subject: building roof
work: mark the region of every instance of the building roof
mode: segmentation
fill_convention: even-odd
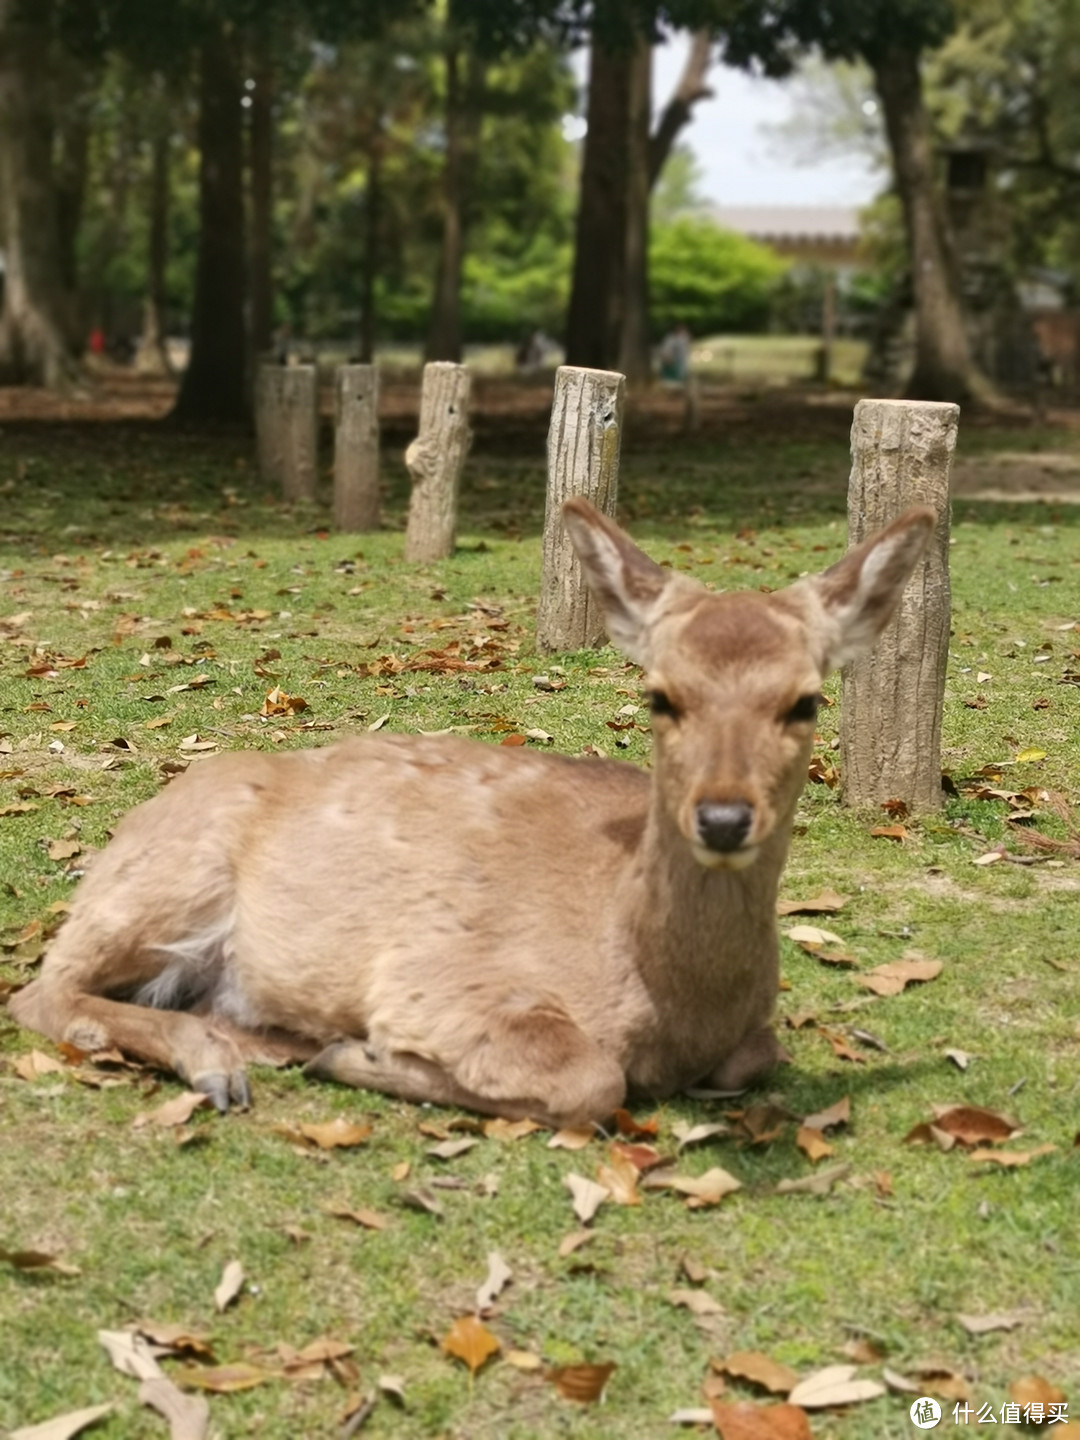
[[[853,244],[859,234],[858,210],[854,207],[836,206],[763,206],[716,206],[709,212],[718,225],[763,242],[827,242]]]

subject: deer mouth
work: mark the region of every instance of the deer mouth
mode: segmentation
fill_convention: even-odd
[[[760,854],[760,844],[750,844],[734,850],[722,851],[713,849],[699,841],[694,841],[691,846],[692,852],[696,861],[705,868],[716,870],[737,871],[744,870],[754,864]]]

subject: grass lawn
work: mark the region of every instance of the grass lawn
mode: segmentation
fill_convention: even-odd
[[[835,915],[791,918],[837,932],[860,970],[825,964],[787,939],[779,1024],[794,1063],[742,1102],[682,1099],[655,1109],[658,1150],[674,1155],[677,1125],[727,1121],[732,1131],[682,1151],[680,1174],[722,1167],[742,1183],[718,1205],[693,1208],[670,1190],[599,1209],[589,1244],[560,1257],[560,1241],[579,1228],[564,1179],[610,1161],[608,1138],[575,1152],[550,1148],[544,1131],[511,1141],[448,1128],[461,1116],[258,1070],[253,1110],[223,1119],[200,1110],[179,1130],[134,1122],[183,1088],[139,1071],[77,1064],[36,1071],[30,1052],[59,1053],[0,1017],[0,1251],[52,1255],[78,1273],[0,1262],[0,1430],[112,1400],[117,1409],[91,1433],[133,1440],[165,1429],[108,1361],[95,1333],[147,1319],[210,1336],[216,1363],[273,1372],[252,1388],[210,1396],[220,1436],[331,1436],[384,1375],[401,1377],[405,1406],[383,1394],[362,1433],[400,1437],[656,1437],[677,1408],[701,1406],[710,1360],[758,1350],[804,1377],[829,1364],[858,1364],[857,1377],[914,1376],[920,1394],[941,1394],[947,1428],[959,1396],[1000,1413],[1013,1383],[1039,1375],[1080,1413],[1080,1148],[1080,871],[1074,838],[1080,787],[1080,507],[961,501],[954,506],[953,623],[943,759],[958,794],[899,842],[869,834],[896,818],[849,812],[826,783],[807,786],[783,895],[803,899],[828,886],[850,898]],[[509,730],[544,729],[569,754],[589,746],[646,765],[648,725],[616,730],[639,697],[637,672],[612,651],[542,659],[533,650],[544,484],[542,439],[480,446],[469,462],[456,556],[419,570],[400,560],[406,484],[397,446],[386,457],[388,528],[372,537],[328,533],[328,509],[276,505],[253,475],[250,444],[133,426],[10,426],[0,437],[0,992],[28,979],[85,859],[124,812],[207,749],[319,745],[377,723],[403,733],[452,727],[494,744]],[[845,423],[736,426],[684,441],[630,432],[621,481],[621,518],[648,552],[719,587],[776,586],[840,557],[845,543]],[[1003,1151],[1057,1147],[1011,1168],[904,1138],[942,1104],[988,1107],[1023,1127]],[[470,1311],[494,1250],[514,1274],[483,1322],[503,1348],[476,1376],[439,1347],[457,1317]],[[812,1413],[813,1435],[848,1440],[912,1435],[909,1393]],[[964,429],[959,454],[1077,450],[1072,431]],[[858,986],[854,976],[912,950],[942,963],[938,978],[883,999]],[[537,1367],[615,1362],[602,1405],[566,1401]],[[796,1144],[797,1123],[760,1107],[806,1116],[850,1097],[850,1115],[815,1165]],[[295,1127],[339,1118],[372,1128],[364,1144],[325,1150],[303,1144]],[[294,1353],[324,1335],[353,1349],[344,1360],[287,1367]],[[233,1259],[246,1276],[239,1298],[219,1314],[212,1292]],[[823,1195],[777,1189],[845,1165]],[[297,713],[260,714],[273,687],[307,702]],[[959,1318],[1006,1312],[1011,1327],[972,1335]],[[822,712],[818,757],[833,765],[836,708]],[[479,1142],[454,1159],[431,1156],[440,1136]],[[761,1389],[728,1376],[726,1399],[767,1400]],[[376,1211],[381,1230],[332,1215],[332,1210]],[[1063,843],[1058,851],[1024,842],[1024,826]],[[436,1199],[440,1217],[409,1202],[418,1190]],[[972,863],[1000,844],[1016,859]]]

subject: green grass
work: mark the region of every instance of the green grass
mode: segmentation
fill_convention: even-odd
[[[1080,872],[1076,863],[974,866],[973,858],[1003,837],[1024,857],[1001,801],[973,798],[969,776],[1004,761],[1002,787],[1080,796],[1077,726],[1080,633],[1059,628],[1080,618],[1078,510],[960,503],[954,516],[954,626],[945,714],[945,764],[962,793],[899,845],[868,834],[883,817],[849,812],[825,785],[807,788],[783,893],[803,897],[828,884],[852,898],[823,924],[842,935],[866,969],[915,947],[945,964],[937,981],[880,1001],[786,942],[781,1017],[809,1011],[846,1038],[865,1063],[840,1062],[814,1027],[783,1032],[794,1061],[766,1092],[801,1115],[851,1095],[852,1123],[832,1140],[851,1172],[827,1197],[775,1194],[776,1181],[812,1172],[789,1127],[766,1147],[723,1141],[686,1152],[682,1170],[724,1165],[745,1187],[717,1208],[691,1211],[669,1194],[599,1212],[593,1244],[560,1261],[558,1241],[576,1227],[563,1175],[592,1174],[606,1147],[552,1152],[539,1134],[506,1146],[489,1139],[449,1165],[429,1158],[419,1122],[447,1123],[453,1115],[260,1071],[251,1114],[193,1119],[202,1143],[177,1148],[170,1134],[131,1123],[154,1104],[143,1079],[98,1091],[54,1073],[28,1083],[12,1068],[37,1042],[0,1017],[0,1249],[41,1249],[80,1266],[77,1277],[0,1267],[0,1429],[113,1398],[120,1408],[96,1433],[131,1438],[164,1433],[99,1348],[95,1333],[145,1315],[209,1331],[223,1363],[328,1334],[354,1344],[360,1392],[387,1371],[404,1377],[408,1409],[381,1402],[364,1433],[410,1437],[655,1436],[676,1407],[698,1404],[708,1357],[757,1348],[805,1373],[842,1359],[845,1342],[868,1333],[900,1373],[932,1359],[968,1375],[973,1399],[999,1406],[1014,1378],[1040,1372],[1080,1403],[1080,1266],[1075,1243],[1080,1114]],[[47,845],[70,836],[88,850],[184,756],[183,737],[271,749],[323,743],[376,721],[403,732],[453,727],[495,741],[507,726],[545,729],[570,754],[590,745],[645,764],[648,735],[607,726],[637,694],[636,672],[611,651],[559,658],[567,686],[552,694],[532,685],[553,663],[532,652],[544,481],[542,445],[480,449],[469,462],[458,554],[421,570],[400,561],[406,477],[388,456],[388,529],[374,537],[328,535],[326,509],[275,505],[252,475],[247,444],[132,428],[8,428],[0,444],[0,617],[30,613],[0,644],[0,805],[38,808],[0,817],[0,939],[10,942],[72,893],[71,860],[50,860]],[[839,557],[844,543],[845,442],[842,428],[800,432],[628,445],[620,488],[624,518],[649,552],[718,586],[777,585]],[[541,1380],[498,1359],[471,1381],[436,1345],[471,1300],[497,1248],[515,1273],[489,1325],[504,1344],[558,1363],[616,1360],[604,1407],[573,1407]],[[1019,1147],[1054,1143],[1058,1151],[1012,1172],[902,1141],[936,1102],[968,1102],[1010,1112],[1025,1128]],[[347,1392],[330,1378],[213,1397],[214,1424],[223,1436],[334,1435]],[[909,1435],[908,1396],[814,1417],[815,1436],[854,1440]],[[361,1149],[302,1157],[271,1127],[338,1116],[372,1121],[373,1138]],[[686,1255],[707,1269],[705,1287],[725,1308],[707,1332],[668,1300]],[[490,672],[370,671],[380,656],[407,661],[454,644],[499,658]],[[1066,433],[963,430],[962,451],[1074,446]],[[974,1339],[957,1324],[957,1313],[1026,1309],[1020,1328]],[[439,1191],[443,1219],[401,1207],[401,1191],[450,1174],[464,1187]],[[229,1259],[242,1259],[250,1287],[226,1314],[215,1315],[211,1293]],[[680,1100],[660,1108],[660,1148],[672,1148],[672,1123],[716,1118],[717,1104]],[[388,1230],[369,1233],[325,1214],[332,1204],[372,1208],[392,1218]],[[258,716],[272,685],[309,702],[297,717]],[[0,979],[26,979],[38,942],[0,953]],[[1039,829],[1063,837],[1062,821],[1037,801]],[[839,715],[823,714],[821,753],[829,757]],[[963,1074],[944,1057],[950,1047],[976,1056]],[[872,1032],[888,1049],[862,1048],[851,1028]],[[1025,747],[1046,751],[1045,761],[1011,764]]]

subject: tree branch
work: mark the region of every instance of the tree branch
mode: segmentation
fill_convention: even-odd
[[[712,35],[706,28],[694,32],[685,66],[677,86],[659,118],[649,143],[649,184],[651,189],[655,184],[680,131],[690,120],[694,104],[712,96],[714,91],[704,83],[712,61]]]

